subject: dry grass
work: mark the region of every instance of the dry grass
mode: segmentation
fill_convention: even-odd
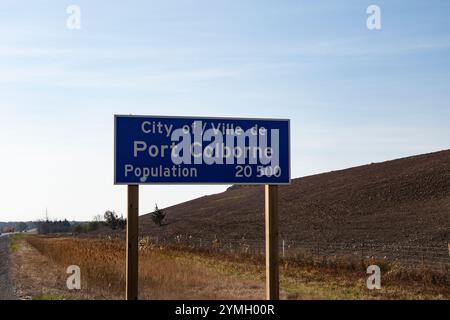
[[[139,267],[140,299],[263,299],[263,285],[250,281],[242,281],[207,268],[192,263],[188,259],[171,258],[156,251],[142,250],[139,255],[140,262]],[[82,290],[90,296],[96,298],[100,297],[114,299],[122,299],[125,286],[125,245],[123,241],[111,241],[91,239],[43,237],[34,236],[27,239],[28,243],[59,266],[79,265],[82,275]]]
[[[388,264],[384,260],[376,261],[347,260],[334,258],[325,259],[303,256],[295,259],[283,260],[280,267],[282,292],[282,298],[307,299],[449,299],[449,273],[437,274],[428,270],[411,270]],[[202,251],[186,247],[161,247],[148,243],[140,247],[140,299],[263,299],[264,262],[263,257],[243,254],[235,255],[225,255],[212,251]],[[53,268],[58,272],[58,286],[65,286],[65,267],[74,264],[80,266],[82,274],[82,292],[75,295],[71,291],[65,298],[114,299],[122,299],[125,286],[125,241],[73,238],[64,238],[33,236],[27,238],[27,242],[40,251],[49,263],[46,269]],[[382,290],[369,291],[366,287],[366,267],[370,264],[378,264],[382,270]],[[60,297],[62,291],[48,291],[39,294],[51,294]]]
[[[71,299],[86,299],[90,297],[84,292],[68,291],[65,285],[66,278],[65,267],[57,264],[41,254],[34,248],[25,241],[21,241],[19,249],[11,254],[11,276],[16,289],[16,293],[19,298],[28,300],[33,299],[52,299],[52,300],[64,298]]]
[[[289,298],[304,299],[450,299],[450,272],[449,268],[435,269],[424,266],[414,268],[392,263],[384,259],[361,259],[357,257],[317,256],[305,253],[291,258],[281,260],[280,267],[280,276],[281,286]],[[192,261],[197,261],[200,265],[212,267],[225,273],[242,278],[263,282],[265,278],[264,256],[241,253],[233,254],[224,254],[212,249],[205,250],[181,244],[168,246],[160,253],[173,257],[183,257]],[[368,290],[366,286],[367,275],[366,270],[369,265],[376,265],[380,267],[382,274],[382,290]],[[151,244],[146,246],[153,251],[158,247]]]
[[[11,236],[10,237],[10,242],[9,249],[11,253],[17,252],[20,248],[21,240],[23,240],[26,236],[26,235],[22,233],[17,233],[19,234],[14,234]]]

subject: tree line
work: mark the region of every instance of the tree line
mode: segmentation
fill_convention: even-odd
[[[88,222],[70,222],[66,219],[62,220],[51,220],[47,218],[46,219],[35,222],[37,230],[39,234],[66,233],[71,233],[75,234],[88,233],[98,230],[101,228],[108,228],[112,230],[124,230],[127,222],[123,215],[119,215],[113,211],[107,210],[103,216],[98,215]],[[155,210],[151,214],[151,218],[154,223],[159,226],[164,226],[163,221],[167,214],[156,205],[155,206]]]
[[[87,233],[98,230],[102,227],[110,228],[112,230],[123,230],[126,226],[126,219],[122,215],[120,216],[113,211],[107,210],[103,216],[97,215],[93,220],[86,222],[70,222],[66,219],[62,220],[51,220],[47,218],[36,222],[37,230],[39,234],[66,233],[73,233],[78,234],[83,233]]]

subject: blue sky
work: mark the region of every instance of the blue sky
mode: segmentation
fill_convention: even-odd
[[[125,187],[113,185],[113,114],[144,114],[290,118],[292,122],[292,170],[295,177],[450,148],[450,2],[446,1],[191,1],[43,1],[1,0],[0,5],[0,144],[2,151],[0,162],[1,185],[0,220],[36,219],[42,217],[47,207],[53,218],[88,219],[109,209],[125,214]],[[141,212],[150,212],[156,202],[163,207],[206,194],[224,190],[226,186],[147,186],[141,188]],[[382,30],[369,31],[366,26],[367,8],[372,3],[381,7]],[[81,30],[68,30],[66,7],[72,4],[81,7]]]

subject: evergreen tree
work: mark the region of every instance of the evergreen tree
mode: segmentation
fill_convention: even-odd
[[[166,215],[166,213],[162,210],[158,208],[157,204],[155,204],[155,210],[151,215],[152,221],[159,226],[162,226],[162,222],[164,219]]]

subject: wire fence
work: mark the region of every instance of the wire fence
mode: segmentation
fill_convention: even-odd
[[[389,244],[372,241],[362,241],[349,243],[343,242],[305,241],[299,241],[284,239],[280,239],[279,244],[279,256],[284,259],[297,258],[308,255],[320,258],[354,258],[366,260],[367,259],[383,259],[387,262],[416,267],[426,266],[426,267],[446,270],[450,270],[450,243],[444,243],[435,246],[403,245],[393,243]],[[264,240],[258,239],[247,239],[245,238],[237,239],[218,237],[197,237],[181,234],[170,239],[146,236],[140,238],[140,244],[141,248],[150,247],[167,247],[177,245],[199,250],[206,250],[219,252],[225,254],[240,254],[265,255],[265,244]]]

